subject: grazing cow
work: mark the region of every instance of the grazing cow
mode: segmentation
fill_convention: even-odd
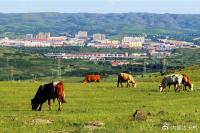
[[[83,83],[98,82],[100,81],[100,75],[89,75],[85,76],[85,79],[83,81]]]
[[[187,88],[186,89],[187,85],[191,91],[193,91],[193,87],[192,80],[185,74],[181,74],[183,77],[182,82],[183,86],[183,90],[185,90],[186,92]],[[175,83],[170,83],[166,86],[169,86],[170,89],[171,84],[175,85],[174,86],[174,89],[176,84]]]
[[[184,86],[183,90],[187,90],[186,86],[187,87],[188,86],[191,91],[193,91],[193,87],[192,80],[185,74],[181,74],[183,75],[183,79],[182,82]]]
[[[52,98],[54,102],[56,98],[57,98],[59,106],[58,109],[58,111],[61,111],[61,107],[62,103],[64,103],[65,102],[64,97],[64,86],[62,82],[60,81],[56,81],[58,82],[51,82],[47,84],[41,85],[39,87],[35,96],[31,101],[32,106],[32,110],[37,110],[38,106],[39,106],[38,112],[39,111],[41,111],[42,105],[47,100],[48,100],[49,110],[53,109],[52,108],[51,104],[51,100]]]
[[[125,82],[127,82],[127,88],[128,86],[129,88],[131,83],[133,87],[136,88],[136,83],[132,75],[127,73],[122,73],[118,74],[118,79],[117,86],[118,88],[120,83],[122,88],[123,87],[122,83]]]
[[[173,75],[168,75],[164,77],[159,87],[161,93],[166,87],[167,86],[171,87],[169,86],[172,84],[176,85],[175,86],[175,90],[176,92],[179,88],[179,92],[180,91],[179,87],[180,88],[182,84],[183,75],[179,74],[171,74]]]

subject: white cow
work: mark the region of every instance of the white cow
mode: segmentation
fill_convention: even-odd
[[[165,91],[163,90],[167,87],[166,86],[173,84],[175,85],[175,91],[176,91],[181,87],[183,78],[183,75],[179,74],[170,74],[172,75],[168,75],[164,77],[159,87],[160,91],[160,92]]]

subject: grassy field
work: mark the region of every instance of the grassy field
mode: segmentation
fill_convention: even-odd
[[[147,75],[144,78],[136,77],[138,83],[136,88],[116,88],[116,78],[112,76],[107,79],[103,79],[100,83],[83,84],[78,82],[83,78],[63,78],[66,97],[68,102],[63,105],[62,112],[57,112],[58,105],[56,101],[53,106],[53,110],[49,112],[47,103],[45,103],[41,111],[31,111],[30,99],[33,98],[37,89],[41,82],[35,82],[35,83],[27,81],[15,82],[0,82],[0,132],[6,133],[18,132],[23,133],[36,132],[40,133],[47,132],[70,132],[74,133],[85,132],[114,133],[153,132],[151,133],[159,132],[199,132],[200,130],[200,82],[198,81],[199,77],[199,67],[193,67],[183,71],[187,73],[194,79],[194,92],[189,91],[185,92],[175,93],[172,88],[169,92],[161,93],[159,92],[158,87],[160,81],[162,77],[154,75]],[[132,116],[137,109],[143,110],[147,116],[145,121],[141,121],[133,120]],[[162,130],[162,125],[168,124],[169,130]],[[95,125],[94,122],[102,124],[100,125]]]

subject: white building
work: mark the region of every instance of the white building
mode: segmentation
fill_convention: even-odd
[[[134,37],[126,36],[128,37],[124,37],[122,40],[122,45],[126,45],[132,48],[141,48],[144,43],[145,42],[144,37]]]
[[[106,39],[106,35],[104,34],[93,34],[93,39],[94,41],[98,41],[105,40]]]
[[[78,34],[75,35],[75,38],[83,39],[87,39],[88,37],[88,35],[86,31],[79,31]]]
[[[144,43],[145,41],[144,42],[144,37],[134,37],[126,36],[128,37],[124,37],[122,41],[122,43],[126,43],[135,42],[139,42]]]

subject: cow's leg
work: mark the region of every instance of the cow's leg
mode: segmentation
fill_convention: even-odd
[[[123,89],[123,85],[121,80],[120,79],[120,84]]]
[[[170,90],[171,84],[168,84],[168,88],[169,87],[168,89],[168,93]]]
[[[52,106],[51,101],[52,100],[48,99],[49,110],[52,110]]]
[[[117,86],[118,88],[119,86],[120,83],[122,88],[122,86],[121,81],[118,77]]]
[[[43,103],[40,103],[38,111],[42,111],[41,110]]]
[[[165,90],[165,87],[164,86],[162,92],[166,91]]]
[[[127,87],[130,87],[130,81],[127,81]]]
[[[177,92],[178,86],[176,83],[174,90],[176,91],[174,92]]]
[[[183,88],[183,90],[186,91],[187,91],[187,90],[186,86],[187,87],[184,83]]]
[[[119,86],[119,81],[118,79],[117,86],[118,88]]]
[[[61,111],[62,99],[61,97],[58,97],[58,105],[59,103],[58,111]]]
[[[179,84],[179,93],[180,91],[182,87],[182,86],[183,85]]]
[[[176,84],[176,88],[175,92],[179,91],[180,93],[180,84]]]
[[[181,86],[182,87],[179,83],[178,88],[178,92],[182,91],[181,90]]]
[[[121,81],[120,83],[122,88],[123,88],[123,85]]]
[[[171,84],[167,85],[169,86],[168,91],[169,92]]]
[[[185,87],[185,91],[187,91],[187,87],[188,86],[184,85]]]
[[[172,84],[174,85],[174,90],[176,90],[176,84]]]
[[[184,84],[178,83],[178,87],[179,91],[179,93],[182,88],[183,88],[184,90],[183,85]]]

